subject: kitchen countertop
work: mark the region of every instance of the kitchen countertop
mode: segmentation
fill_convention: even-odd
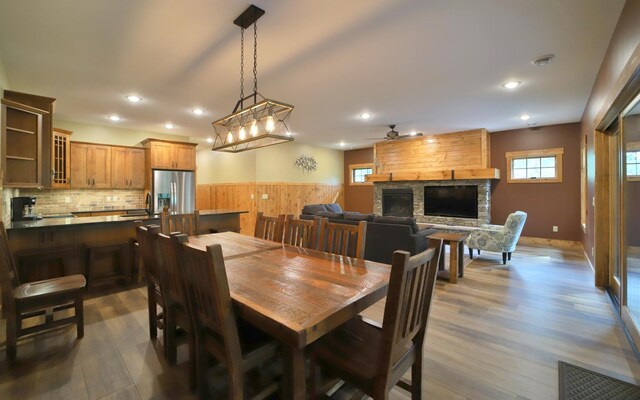
[[[22,221],[12,222],[7,228],[7,230],[42,228],[95,224],[108,223],[129,222],[137,220],[158,220],[159,216],[157,214],[153,216],[133,216],[129,215],[117,216],[104,216],[86,217],[64,218],[47,218],[34,221]],[[238,214],[249,213],[245,210],[211,209],[213,210],[202,210],[198,212],[200,216],[222,215],[231,214]]]

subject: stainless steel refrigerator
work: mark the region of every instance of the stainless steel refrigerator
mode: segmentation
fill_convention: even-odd
[[[170,212],[179,213],[192,213],[195,209],[195,173],[191,171],[153,170],[152,189],[153,210],[155,214],[163,211],[164,207],[168,208]]]

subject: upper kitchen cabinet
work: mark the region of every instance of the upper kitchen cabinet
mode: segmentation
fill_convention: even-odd
[[[52,136],[51,173],[51,187],[57,189],[68,189],[70,186],[70,141],[72,132],[57,128],[53,128]]]
[[[70,164],[71,176],[71,188],[111,188],[111,147],[106,145],[100,145],[87,143],[71,142],[71,160]]]
[[[55,99],[46,97],[5,90],[2,102],[3,116],[1,125],[3,185],[7,187],[27,188],[51,186],[51,150],[52,130],[51,121]]]
[[[145,149],[140,148],[122,147],[114,147],[111,148],[111,187],[125,189],[144,189],[146,172],[145,169]]]
[[[197,144],[191,143],[167,141],[152,139],[148,139],[142,142],[149,151],[149,163],[151,169],[186,170],[195,170],[196,166],[195,159],[195,148]]]

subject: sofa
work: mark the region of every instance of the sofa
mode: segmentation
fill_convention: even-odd
[[[414,255],[426,250],[428,245],[428,236],[436,232],[436,229],[426,229],[420,230],[414,218],[406,217],[379,216],[371,214],[344,211],[339,204],[317,204],[305,205],[300,216],[301,219],[312,219],[316,217],[326,218],[332,223],[357,224],[361,221],[367,221],[367,232],[364,258],[367,260],[390,264],[392,260],[393,252],[397,250],[404,250]]]

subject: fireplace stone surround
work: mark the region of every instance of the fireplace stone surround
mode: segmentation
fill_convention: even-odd
[[[410,181],[388,182],[374,182],[374,213],[382,216],[382,189],[412,189],[413,193],[413,209],[414,217],[418,223],[422,223],[463,226],[475,227],[487,224],[490,224],[491,182],[488,178],[478,180],[454,180],[432,181]],[[424,216],[424,186],[450,186],[453,185],[474,185],[478,187],[478,219],[468,218],[429,216]]]

